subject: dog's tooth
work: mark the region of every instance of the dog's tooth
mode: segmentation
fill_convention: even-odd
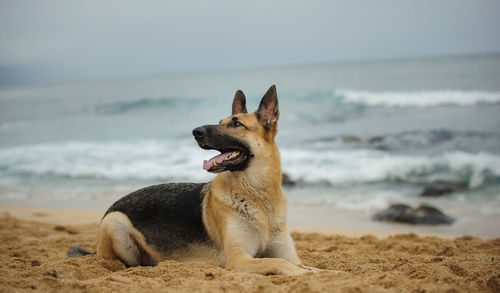
[[[232,159],[239,155],[241,153],[238,151],[233,151],[231,154],[231,155],[224,159],[225,161],[228,160]]]

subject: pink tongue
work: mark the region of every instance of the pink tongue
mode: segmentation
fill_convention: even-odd
[[[220,164],[222,162],[232,154],[232,152],[227,152],[214,157],[207,161],[208,160],[204,160],[203,165],[203,169],[205,170],[209,170],[212,166],[214,160],[217,164]]]

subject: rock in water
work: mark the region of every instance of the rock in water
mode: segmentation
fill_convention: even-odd
[[[392,204],[390,207],[381,212],[380,212],[373,217],[375,220],[382,221],[405,222],[409,222],[411,221],[407,218],[410,217],[412,208],[409,206],[405,204]]]
[[[359,143],[361,142],[361,138],[354,136],[347,136],[343,138],[343,142],[346,143]]]
[[[422,204],[415,208],[413,208],[405,204],[393,204],[387,209],[377,214],[372,218],[375,220],[381,221],[400,222],[414,224],[431,225],[448,224],[452,224],[455,220],[455,219],[443,213],[438,209],[432,206],[426,204]]]
[[[373,137],[369,139],[369,143],[371,144],[378,143],[382,143],[384,141],[384,137],[380,136],[375,136],[377,137]]]
[[[296,182],[292,179],[291,178],[288,174],[284,173],[282,173],[282,185],[285,186],[295,186],[296,184]]]
[[[441,196],[449,193],[453,193],[455,190],[454,188],[448,185],[442,184],[433,184],[425,187],[425,188],[420,195],[423,196]]]

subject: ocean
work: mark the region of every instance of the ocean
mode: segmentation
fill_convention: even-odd
[[[129,192],[148,185],[179,181],[205,182],[215,176],[202,170],[202,162],[218,152],[199,149],[191,133],[194,127],[215,123],[230,114],[232,99],[237,88],[243,90],[247,98],[247,108],[253,112],[270,85],[276,84],[281,112],[277,142],[280,148],[283,170],[296,184],[285,188],[289,206],[288,220],[291,225],[334,226],[491,237],[500,237],[500,54],[336,63],[210,72],[168,74],[155,76],[79,82],[41,86],[0,87],[0,203],[77,208],[106,209],[112,202]],[[423,203],[431,204],[458,220],[450,226],[422,227],[374,222],[370,217],[393,203],[405,203],[413,206]],[[453,193],[434,198],[419,196],[424,188],[437,182],[455,187]]]

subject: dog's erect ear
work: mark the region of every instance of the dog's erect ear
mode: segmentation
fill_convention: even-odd
[[[232,106],[232,115],[238,114],[241,113],[247,113],[246,104],[246,99],[244,94],[241,90],[237,90],[235,94]]]
[[[267,128],[271,128],[278,120],[279,116],[278,100],[275,85],[272,85],[263,97],[260,103],[258,110],[256,111],[257,117],[262,125]]]

